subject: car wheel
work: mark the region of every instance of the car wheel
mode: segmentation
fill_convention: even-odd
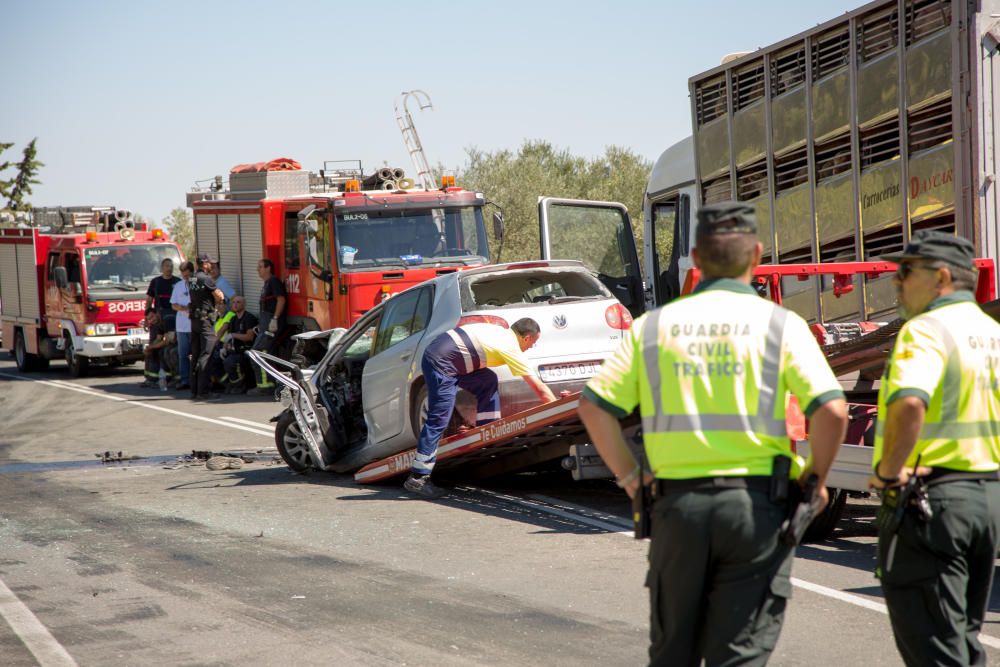
[[[275,440],[277,448],[281,457],[292,470],[299,472],[307,471],[314,467],[308,445],[303,437],[293,412],[289,409],[282,413],[276,425],[275,432]]]
[[[802,542],[820,542],[829,538],[840,521],[843,515],[848,495],[847,491],[843,489],[828,488],[829,496],[829,502],[827,506],[813,521],[806,530]]]
[[[65,338],[65,356],[71,377],[82,377],[86,375],[89,370],[89,359],[82,357],[76,353],[70,336],[66,333]]]
[[[428,391],[426,385],[421,384],[419,391],[417,392],[413,401],[410,414],[412,431],[415,439],[419,439],[420,433],[427,416],[428,398]]]

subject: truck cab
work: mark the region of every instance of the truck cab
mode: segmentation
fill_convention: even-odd
[[[128,364],[142,359],[147,336],[143,323],[147,288],[151,279],[160,274],[161,261],[171,259],[178,267],[182,258],[179,248],[160,231],[135,231],[134,225],[121,224],[115,231],[49,234],[37,228],[0,230],[0,316],[5,344],[11,348],[20,371],[44,370],[52,359],[65,358],[72,376],[84,375],[92,364]]]

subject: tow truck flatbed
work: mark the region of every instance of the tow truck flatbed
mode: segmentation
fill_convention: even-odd
[[[543,404],[445,438],[440,442],[434,471],[448,474],[461,469],[463,478],[491,475],[527,467],[566,455],[570,445],[587,442],[587,433],[577,413],[581,392],[576,392],[553,402]],[[409,472],[416,453],[414,448],[368,464],[355,473],[355,481],[362,483],[382,482]]]

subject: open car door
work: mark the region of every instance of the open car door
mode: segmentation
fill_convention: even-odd
[[[621,203],[540,197],[538,202],[541,254],[541,259],[578,259],[596,273],[601,281],[635,318],[641,315],[644,309],[643,285],[637,250],[627,209]]]

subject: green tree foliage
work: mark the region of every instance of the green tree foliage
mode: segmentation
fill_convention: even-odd
[[[5,200],[9,198],[10,194],[10,189],[13,184],[11,180],[5,180],[0,177],[0,200]],[[13,143],[0,142],[0,155],[14,145]],[[12,163],[8,161],[0,162],[0,175],[10,167]]]
[[[0,181],[0,191],[7,199],[6,208],[15,211],[31,211],[31,205],[27,200],[28,196],[32,194],[32,186],[41,183],[37,178],[38,170],[45,165],[36,159],[37,151],[35,138],[24,148],[22,160],[15,165],[17,172],[13,179],[9,181]],[[7,162],[0,164],[0,171],[11,165]],[[0,144],[0,149],[7,148],[9,144]]]
[[[195,255],[195,241],[193,224],[191,214],[188,209],[179,207],[172,210],[169,215],[162,220],[162,227],[166,229],[171,238],[180,246],[186,260],[192,260]]]
[[[608,146],[603,155],[592,159],[572,155],[568,150],[556,148],[544,141],[527,141],[515,152],[508,150],[486,152],[474,147],[467,149],[468,162],[457,175],[458,182],[467,189],[484,192],[489,199],[501,205],[506,219],[501,261],[517,261],[539,257],[537,201],[539,196],[622,202],[626,205],[632,218],[633,230],[641,247],[643,195],[652,164],[627,148]],[[613,233],[599,216],[565,220],[565,233],[571,235],[577,256],[568,258],[583,259],[595,269],[614,261],[609,244]],[[491,238],[494,259],[499,246],[497,240]]]

